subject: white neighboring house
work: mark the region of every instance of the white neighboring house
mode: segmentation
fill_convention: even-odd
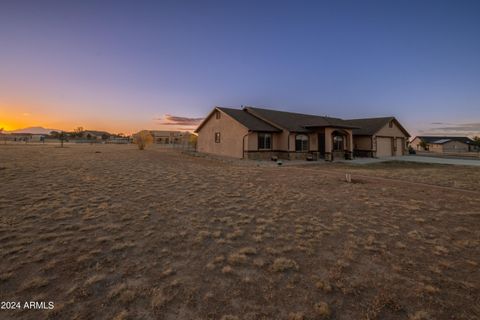
[[[0,133],[1,139],[1,140],[5,141],[22,142],[28,143],[31,142],[43,142],[44,140],[48,135],[46,134],[42,134],[22,133],[2,133],[1,135]]]
[[[82,132],[84,138],[95,140],[102,140],[104,136],[105,137],[109,137],[111,134],[105,131],[87,130],[86,130]]]

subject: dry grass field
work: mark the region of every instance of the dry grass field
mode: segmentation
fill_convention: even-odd
[[[476,168],[400,163],[387,163],[364,166],[333,164],[304,167],[256,167],[192,156],[155,148],[139,151],[132,145],[70,145],[65,148],[49,145],[41,146],[0,145],[0,301],[54,301],[54,310],[0,310],[0,319],[293,319],[480,319],[480,170]],[[345,172],[352,173],[353,183],[342,182]]]

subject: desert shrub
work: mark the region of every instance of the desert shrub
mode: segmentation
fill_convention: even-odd
[[[134,143],[136,143],[139,149],[140,150],[144,150],[147,145],[152,143],[153,142],[153,138],[152,134],[148,131],[147,130],[143,130],[134,135]]]
[[[277,258],[273,263],[272,270],[275,272],[281,272],[289,270],[298,270],[299,268],[297,263],[293,260],[285,258]]]
[[[330,308],[329,307],[327,303],[323,302],[320,302],[316,304],[314,306],[316,314],[321,318],[328,318],[331,314]]]

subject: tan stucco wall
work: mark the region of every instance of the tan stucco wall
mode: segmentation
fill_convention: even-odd
[[[353,139],[354,148],[360,150],[371,150],[373,149],[372,142],[372,137],[370,136],[354,136]]]
[[[421,139],[417,137],[413,139],[410,143],[411,147],[415,150],[425,150],[420,146],[421,140]]]
[[[468,145],[464,143],[457,141],[451,141],[444,144],[443,145],[443,151],[446,152],[468,152],[469,150]]]
[[[354,144],[354,148],[360,150],[372,150],[372,140],[371,136],[354,136],[353,138]]]
[[[246,143],[246,150],[257,150],[258,148],[258,136],[257,132],[250,132],[245,140],[246,140],[245,145]]]
[[[331,137],[334,130],[333,128],[325,128],[325,152],[328,153],[332,152],[332,139]]]
[[[443,151],[443,145],[439,144],[429,144],[428,147],[428,151],[439,153],[442,153]]]
[[[286,141],[287,134],[286,136],[283,132],[281,133],[271,133],[272,137],[272,150],[287,150],[287,139]],[[253,151],[257,151],[258,149],[258,133],[256,132],[251,132],[246,139],[246,150]]]
[[[381,137],[389,137],[393,138],[392,146],[391,148],[394,155],[399,155],[406,154],[406,142],[408,138],[405,134],[396,123],[394,120],[392,128],[390,128],[388,123],[375,134],[374,138],[374,148],[378,153],[378,139]],[[386,140],[379,154],[376,154],[376,156],[384,156],[391,152],[385,148],[387,147]],[[393,150],[398,148],[399,147],[403,148],[400,150]],[[402,142],[398,141],[400,138]],[[377,143],[375,143],[375,140],[377,140]]]
[[[200,152],[209,153],[225,156],[238,158],[242,158],[243,152],[243,138],[248,132],[247,128],[246,128],[227,114],[220,111],[221,115],[221,119],[216,119],[215,114],[208,119],[207,120],[198,132],[197,150]],[[215,132],[220,132],[221,138],[221,143],[215,143]],[[247,142],[245,144],[250,143],[251,140],[246,138]],[[254,139],[255,143],[256,145],[256,139]]]
[[[450,141],[443,144],[429,144],[429,151],[440,153],[445,152],[468,152],[468,145],[458,141]]]
[[[288,138],[289,132],[286,130],[284,130],[280,133],[276,133],[275,136],[273,144],[275,150],[287,150],[288,148]]]
[[[402,131],[397,125],[394,121],[393,124],[392,128],[390,128],[388,123],[381,129],[375,134],[378,136],[382,136],[397,137],[401,137],[406,138],[405,134]]]
[[[309,135],[309,151],[318,151],[318,133],[312,133],[310,134]]]

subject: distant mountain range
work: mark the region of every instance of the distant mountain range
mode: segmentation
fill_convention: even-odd
[[[6,131],[5,129],[4,133],[22,133],[41,134],[48,134],[52,131],[60,131],[62,130],[54,129],[49,129],[41,127],[28,127],[26,128],[9,131]]]

